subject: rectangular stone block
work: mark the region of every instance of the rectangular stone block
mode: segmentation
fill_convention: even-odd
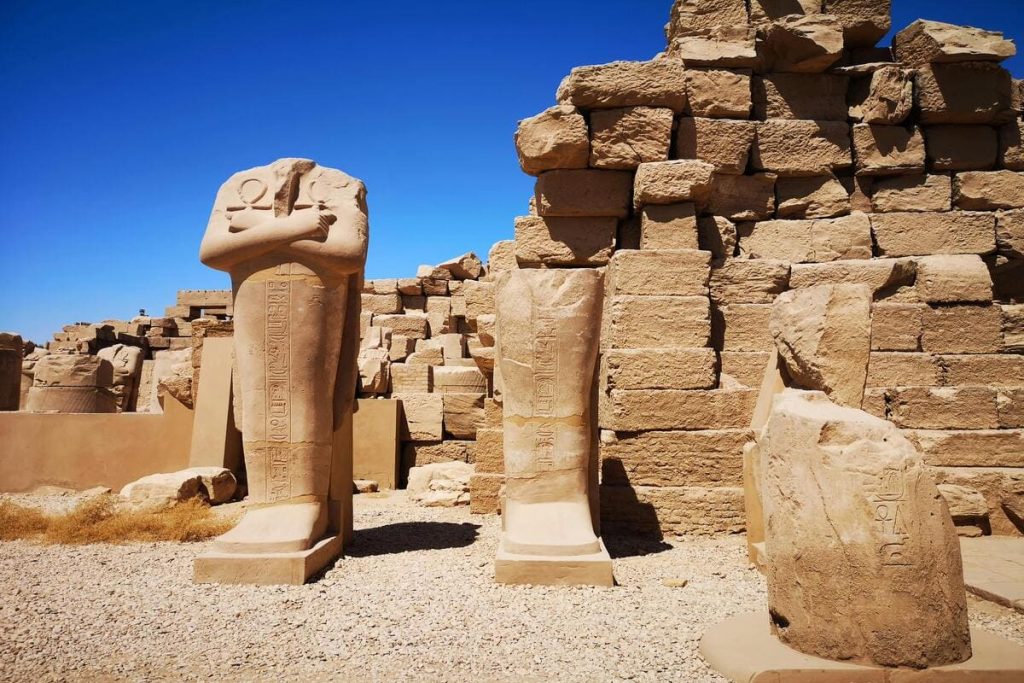
[[[938,125],[924,128],[928,160],[932,171],[959,171],[992,169],[996,165],[998,149],[996,129],[990,126]]]
[[[859,213],[833,219],[785,220],[764,221],[738,226],[740,253],[754,259],[774,259],[796,263],[833,261],[844,259],[870,259],[872,254],[871,223],[865,214]]]
[[[985,62],[961,62],[963,63],[932,64],[919,67],[915,76],[915,89],[917,106],[920,111],[920,120],[926,124],[1002,124],[1014,118],[1011,103],[1012,80],[1009,73],[999,65]]]
[[[866,386],[871,387],[939,386],[943,384],[943,373],[938,356],[924,353],[884,352],[872,352],[870,356]]]
[[[935,466],[974,467],[1024,467],[1024,430],[905,430],[904,435],[908,437],[922,455],[927,464]]]
[[[827,74],[776,73],[753,77],[753,97],[754,119],[805,119],[823,121],[846,121],[848,116],[847,95],[849,80],[847,76]]]
[[[832,174],[821,176],[782,178],[777,180],[775,187],[777,205],[776,210],[776,217],[782,219],[830,218],[849,214],[851,210],[851,201],[850,194],[841,182]]]
[[[900,287],[912,287],[915,281],[916,269],[914,261],[910,259],[852,259],[822,263],[794,264],[791,271],[790,287],[794,289],[825,284],[864,284],[870,287],[875,295]]]
[[[978,171],[960,173],[955,177],[953,191],[955,207],[965,210],[986,211],[1006,209],[1024,208],[1024,173],[1005,170],[985,172]]]
[[[428,329],[431,337],[438,337],[438,336],[451,333],[453,329],[451,310],[451,299],[448,297],[437,297],[433,296],[426,299],[426,312],[428,323]]]
[[[852,160],[850,128],[845,122],[833,121],[813,121],[777,119],[758,123],[752,158],[753,169],[776,172],[781,176],[813,176],[826,174],[838,169],[850,168]]]
[[[393,334],[399,334],[411,339],[425,339],[428,335],[428,320],[425,313],[408,313],[404,314],[374,314],[373,321],[374,326],[391,328]]]
[[[987,387],[904,387],[887,390],[887,405],[891,422],[902,428],[939,429],[994,429],[1000,427],[995,390]]]
[[[475,367],[445,366],[433,368],[433,383],[434,391],[447,394],[451,393],[488,394],[488,389],[487,377]]]
[[[741,119],[749,118],[752,104],[751,89],[751,71],[735,70],[692,68],[687,68],[685,72],[686,89],[689,100],[689,113],[695,117]]]
[[[749,175],[738,175],[716,174],[714,177],[707,209],[710,213],[735,221],[764,220],[771,217],[775,210],[775,187],[777,176],[772,173],[758,173]]]
[[[631,170],[643,163],[667,160],[671,143],[673,124],[673,111],[668,108],[642,107],[596,110],[590,114],[590,139],[591,143],[590,164],[592,168],[620,170]]]
[[[675,138],[675,154],[677,159],[697,159],[713,165],[717,173],[728,174],[743,174],[747,165],[756,130],[754,122],[724,119],[684,117],[679,120]]]
[[[600,446],[602,484],[609,486],[742,486],[742,456],[744,444],[753,440],[753,432],[747,429],[702,431],[660,431],[632,433],[603,432]]]
[[[695,204],[687,203],[645,206],[641,213],[641,226],[640,249],[698,249],[697,222]]]
[[[753,389],[686,391],[678,390],[610,391],[605,404],[600,427],[614,431],[685,430],[747,428],[750,423],[758,391]]]
[[[997,396],[997,408],[999,420],[999,427],[1005,429],[1011,429],[1024,428],[1024,387],[1006,387],[999,389]]]
[[[466,302],[466,319],[475,320],[481,316],[494,313],[494,286],[492,282],[464,281],[462,293]]]
[[[441,394],[412,393],[400,394],[393,393],[391,397],[402,402],[402,416],[400,423],[402,440],[439,441],[443,438],[443,403]]]
[[[727,382],[726,377],[742,386],[753,388],[760,388],[766,368],[775,350],[771,352],[724,351],[720,352],[721,385],[725,386]]]
[[[477,442],[469,440],[459,440],[450,439],[440,442],[406,442],[403,446],[402,470],[407,473],[411,467],[439,463],[456,461],[463,462],[473,462]]]
[[[969,302],[988,303],[993,299],[992,280],[987,267],[980,257],[973,255],[934,255],[917,258],[917,276],[915,287],[917,294],[921,300],[927,303],[954,303]]]
[[[988,510],[988,519],[993,535],[1019,535],[1018,523],[1008,517],[1003,502],[1017,498],[1024,483],[1024,474],[1018,469],[995,467],[934,467],[929,470],[937,484],[953,484],[976,490],[984,497]]]
[[[1008,258],[1017,260],[1024,259],[1024,210],[1001,211],[997,214],[996,237],[996,243],[999,254]]]
[[[872,229],[880,254],[886,256],[901,256],[967,253],[986,254],[995,250],[995,215],[982,213],[960,212],[939,213],[933,212],[895,212],[880,214],[872,214],[870,218]]]
[[[853,129],[853,140],[856,171],[858,175],[883,176],[899,175],[911,173],[924,173],[926,157],[924,138],[917,127],[906,128],[902,126],[886,126],[867,124],[854,124]]]
[[[550,265],[555,266],[588,266],[603,265],[607,263],[613,249],[617,227],[617,219],[613,217],[556,217],[523,216],[515,218],[515,248],[516,260],[520,266]]]
[[[390,367],[391,383],[391,391],[395,393],[430,393],[432,389],[432,366],[425,364],[392,363]]]
[[[872,310],[871,347],[873,351],[920,351],[924,315],[929,310],[927,306],[912,304],[874,303]]]
[[[999,165],[1004,168],[1017,171],[1024,171],[1024,120],[1018,119],[1002,126],[999,130],[998,140],[999,146]]]
[[[686,348],[703,347],[707,345],[710,335],[709,301],[706,297],[660,296],[613,296],[610,308],[610,347],[615,348]]]
[[[745,525],[743,487],[676,487],[602,486],[600,490],[602,533],[661,538],[666,534],[732,534],[741,532]]]
[[[633,185],[633,174],[627,171],[616,171],[588,169],[548,171],[540,175],[535,186],[537,213],[541,216],[566,216],[571,217],[598,216],[625,217],[629,215]]]
[[[694,250],[623,250],[613,256],[609,273],[609,289],[616,295],[674,296],[707,296],[710,271],[710,252]]]
[[[1002,349],[1002,318],[1000,308],[996,306],[955,305],[949,306],[929,307],[923,310],[922,324],[921,347],[924,352],[954,354],[999,353]]]
[[[717,386],[717,358],[713,348],[695,349],[612,349],[607,351],[604,359],[607,369],[607,385],[609,389],[635,390],[650,389],[711,389]]]
[[[696,160],[675,160],[671,161],[643,164],[638,167],[634,184],[633,201],[636,208],[652,204],[676,204],[682,202],[695,202],[699,205],[705,203],[711,191],[713,169],[712,165]]]
[[[470,513],[475,514],[498,514],[500,507],[500,492],[504,482],[504,474],[473,474],[470,479]]]
[[[486,393],[450,393],[443,393],[442,399],[443,411],[443,427],[446,434],[457,439],[475,439],[484,418],[483,403]]]
[[[891,0],[824,0],[823,11],[836,17],[842,26],[844,42],[847,47],[873,47],[891,29]]]
[[[731,304],[714,307],[712,314],[712,336],[714,347],[724,351],[769,351],[775,348],[769,324],[771,304]]]
[[[681,61],[668,59],[639,62],[614,62],[609,64],[579,67],[572,70],[571,74],[563,80],[558,90],[558,101],[563,104],[572,104],[585,109],[599,109],[638,106],[666,107],[680,113],[686,105],[686,71]]]
[[[504,472],[503,438],[504,431],[500,426],[496,428],[490,427],[482,427],[477,430],[476,446],[474,463],[476,468],[476,473],[489,473],[500,474]]]
[[[711,298],[717,303],[723,304],[746,303],[772,303],[778,294],[788,289],[790,277],[790,263],[783,261],[760,259],[751,260],[743,259],[730,259],[712,269],[710,280]]]
[[[735,254],[737,243],[736,227],[732,221],[720,216],[702,216],[697,219],[699,249],[711,252],[713,261],[720,262],[727,258],[732,258]]]
[[[892,212],[940,212],[951,211],[952,187],[951,177],[944,175],[905,175],[886,178],[879,178],[873,184],[873,191],[871,201],[873,211],[885,213]]]
[[[954,386],[965,386],[972,385],[994,387],[1024,387],[1024,355],[1004,353],[995,354],[942,355],[938,358],[945,368],[945,383]]]
[[[1024,304],[1017,304],[1013,305],[1000,305],[1002,316],[1003,350],[1009,353],[1024,353]]]

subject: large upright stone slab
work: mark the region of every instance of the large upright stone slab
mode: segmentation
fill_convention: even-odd
[[[22,339],[19,335],[0,333],[0,411],[15,411],[19,409],[24,344]]]
[[[194,579],[198,582],[247,583],[301,583],[340,553],[344,528],[332,511],[348,509],[342,496],[352,496],[351,471],[347,472],[348,482],[332,482],[336,430],[350,418],[356,382],[361,279],[369,237],[364,183],[343,173],[303,159],[286,159],[235,174],[220,188],[199,256],[207,266],[230,272],[233,284],[235,357],[239,375],[242,434],[250,500],[253,504],[236,527],[214,541],[214,551],[196,559]]]
[[[869,360],[871,325],[871,288],[861,284],[840,284],[836,285],[821,285],[787,291],[780,295],[773,304],[770,327],[776,346],[784,361],[786,370],[796,386],[824,392],[842,406],[861,407]]]
[[[497,296],[497,362],[503,382],[505,485],[503,531],[495,565],[495,579],[498,583],[611,586],[613,582],[610,557],[594,531],[590,500],[592,438],[593,434],[591,390],[597,356],[603,294],[603,274],[590,268],[565,270],[519,270],[501,274]]]
[[[811,655],[854,663],[919,668],[962,662],[972,656],[958,537],[945,503],[915,448],[892,423],[858,410],[836,406],[821,393],[787,390],[777,397],[761,443],[769,605],[774,633],[788,646]]]
[[[24,411],[33,412],[62,413],[116,413],[116,404],[111,389],[113,378],[113,368],[110,362],[95,356],[81,355],[49,354],[36,363],[33,385],[29,391]]]

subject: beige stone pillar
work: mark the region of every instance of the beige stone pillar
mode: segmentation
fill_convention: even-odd
[[[588,492],[592,431],[592,384],[598,348],[603,292],[603,273],[592,269],[539,269],[510,271],[500,278],[496,295],[498,364],[503,384],[504,455],[506,479],[502,538],[496,561],[496,581],[504,583],[613,585],[611,562],[607,552],[594,530]]]

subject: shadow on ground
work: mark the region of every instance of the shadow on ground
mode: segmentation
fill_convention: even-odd
[[[425,550],[435,550],[464,547],[474,543],[480,525],[471,523],[427,522],[403,522],[355,531],[353,543],[345,549],[345,555],[352,557],[362,557]]]
[[[612,559],[655,554],[672,549],[671,545],[657,538],[633,537],[615,534],[606,534],[601,537]]]

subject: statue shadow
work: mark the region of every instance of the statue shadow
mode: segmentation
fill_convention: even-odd
[[[351,557],[364,557],[427,550],[438,550],[470,546],[477,538],[480,525],[472,523],[428,522],[401,522],[355,531],[352,543],[345,548],[345,555]]]
[[[620,558],[647,555],[671,550],[672,546],[664,541],[656,509],[651,503],[641,500],[631,483],[623,463],[615,458],[608,458],[601,461],[602,483],[601,487],[602,537],[611,558]]]

